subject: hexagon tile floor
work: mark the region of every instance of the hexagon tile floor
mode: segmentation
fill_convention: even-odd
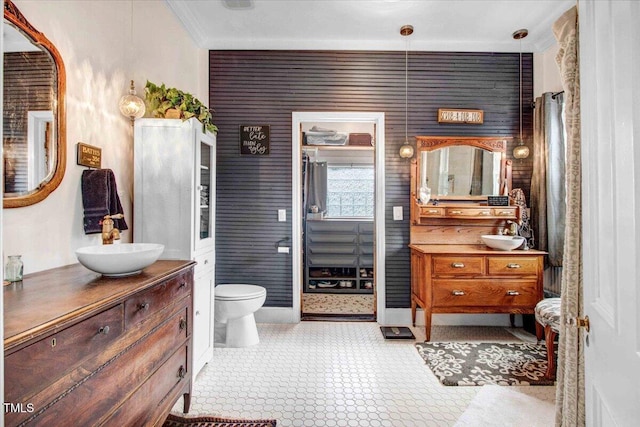
[[[227,417],[278,419],[278,426],[378,427],[453,426],[482,387],[448,387],[441,385],[419,355],[412,340],[384,340],[376,322],[302,322],[298,324],[258,324],[261,341],[257,346],[241,349],[215,348],[213,360],[201,371],[194,384],[190,416],[210,414]],[[458,327],[433,326],[433,341],[475,340],[498,341],[519,340],[505,328]],[[556,387],[504,387],[553,402]],[[417,340],[424,341],[423,328],[412,328]],[[518,337],[527,339],[528,334],[519,332]],[[173,409],[182,408],[179,401]]]

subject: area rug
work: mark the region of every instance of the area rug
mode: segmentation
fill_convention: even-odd
[[[474,386],[490,384],[501,385],[553,385],[554,381],[544,377],[547,365],[546,358],[546,348],[544,344],[517,342],[505,343],[457,342],[425,342],[416,344],[416,348],[426,363],[443,385],[450,386]]]
[[[538,396],[534,393],[529,393],[524,390],[540,389],[538,388],[524,388],[504,387],[493,385],[482,386],[460,418],[456,422],[455,427],[505,427],[509,426],[518,427],[524,426],[531,427],[546,427],[555,425],[555,406],[554,402],[555,394],[546,393],[547,396]]]
[[[230,419],[212,416],[182,417],[173,414],[169,414],[168,418],[164,422],[163,427],[276,427],[276,420],[256,420]]]

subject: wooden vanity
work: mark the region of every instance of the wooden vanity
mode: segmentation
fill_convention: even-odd
[[[179,397],[184,394],[184,411],[188,412],[191,389],[192,313],[193,261],[158,261],[135,276],[119,278],[107,278],[76,264],[28,275],[21,282],[4,287],[4,332],[5,402],[12,404],[9,409],[5,406],[5,426],[72,424],[77,425],[161,425]]]
[[[504,159],[508,139],[499,137],[417,137],[417,159],[412,160],[411,179],[411,300],[412,320],[415,325],[417,306],[424,310],[426,340],[430,341],[432,313],[506,313],[513,314],[532,314],[536,305],[543,297],[543,273],[545,252],[532,249],[507,251],[491,249],[482,242],[481,235],[498,234],[511,223],[521,221],[522,207],[514,204],[512,200],[506,206],[488,206],[487,195],[499,194],[511,187],[511,163]],[[419,189],[426,177],[433,193],[428,203],[419,200]],[[453,161],[453,148],[471,148],[470,152]],[[469,173],[461,169],[460,164],[474,164],[480,162],[487,171],[474,165]],[[473,194],[473,174],[477,180],[476,189],[483,188],[484,194]],[[434,156],[433,151],[446,149],[446,155]],[[465,185],[463,193],[451,194],[460,187]],[[438,171],[427,171],[427,163]]]

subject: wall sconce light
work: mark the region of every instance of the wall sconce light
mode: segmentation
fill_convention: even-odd
[[[518,145],[513,150],[513,157],[517,159],[524,159],[528,157],[530,153],[529,147],[525,145],[522,135],[522,120],[523,122],[522,113],[522,39],[528,35],[528,29],[521,29],[514,32],[512,35],[515,40],[519,40],[520,44],[519,61],[519,124],[520,128],[519,141]]]
[[[141,98],[137,96],[134,86],[134,82],[135,81],[131,80],[129,94],[124,96],[120,99],[119,106],[120,111],[124,116],[129,117],[132,122],[136,119],[142,117],[145,113],[145,106],[144,102]]]
[[[404,144],[400,147],[399,154],[401,158],[405,159],[409,159],[413,157],[414,153],[414,149],[413,145],[409,143],[408,136],[407,128],[408,116],[408,38],[405,49],[405,139]],[[409,25],[403,25],[400,30],[400,34],[404,37],[410,36],[413,32],[413,26]]]

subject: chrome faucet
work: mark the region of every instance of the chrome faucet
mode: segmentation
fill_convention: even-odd
[[[119,219],[124,218],[124,214],[116,214],[114,215],[106,215],[101,222],[102,224],[102,240],[103,244],[113,244],[113,240],[120,240],[120,231],[114,227],[114,223],[113,219]]]

